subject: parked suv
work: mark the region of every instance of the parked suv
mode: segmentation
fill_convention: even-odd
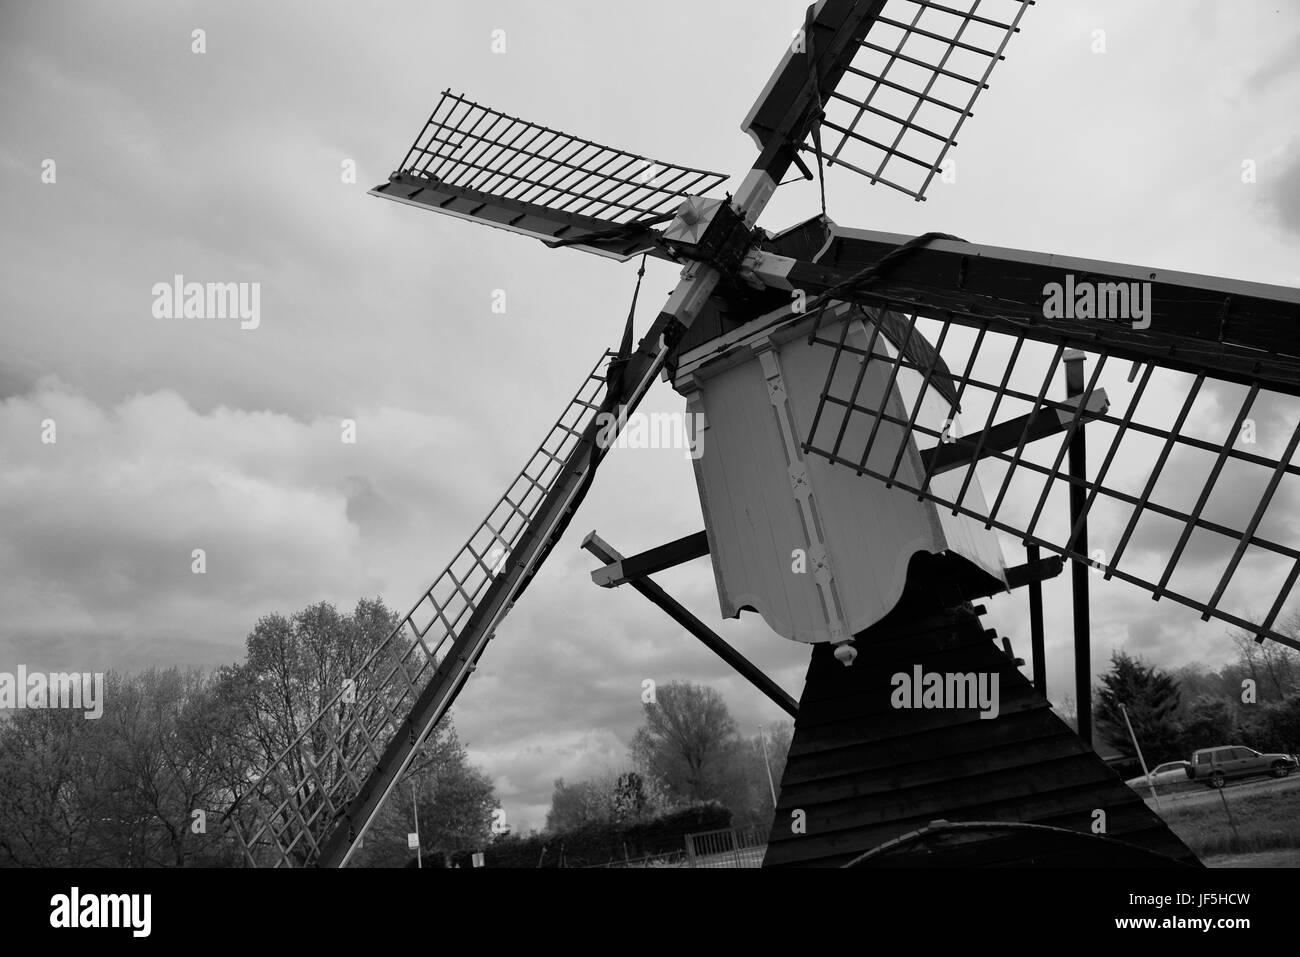
[[[1193,780],[1204,783],[1213,788],[1222,788],[1227,779],[1260,774],[1269,774],[1278,778],[1286,777],[1296,766],[1296,762],[1291,756],[1283,754],[1262,754],[1250,748],[1239,746],[1223,746],[1201,749],[1194,752],[1186,770],[1187,776]]]

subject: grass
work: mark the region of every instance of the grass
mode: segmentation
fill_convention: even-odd
[[[1300,848],[1300,786],[1285,785],[1269,787],[1234,795],[1232,787],[1223,792],[1231,817],[1231,824],[1221,799],[1207,800],[1184,806],[1166,804],[1159,812],[1171,829],[1199,856],[1249,854],[1286,848]]]
[[[1293,868],[1300,867],[1300,847],[1240,855],[1223,855],[1204,858],[1203,862],[1208,868]]]

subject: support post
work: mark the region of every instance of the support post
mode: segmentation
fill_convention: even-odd
[[[1092,750],[1091,669],[1090,652],[1089,585],[1090,564],[1077,559],[1072,562],[1072,590],[1077,726],[1078,733],[1086,748]],[[1071,482],[1069,492],[1071,527],[1079,529],[1071,547],[1077,554],[1088,555],[1088,533],[1085,515],[1087,494],[1084,486]],[[1071,398],[1084,392],[1084,352],[1072,349],[1063,354],[1067,393]],[[1071,478],[1083,481],[1086,476],[1086,445],[1085,430],[1081,427],[1075,430],[1068,449],[1068,467]]]
[[[1047,695],[1044,638],[1042,580],[1035,578],[1028,584],[1031,634],[1031,651],[1034,687],[1045,699]],[[1026,547],[1027,564],[1034,566],[1040,559],[1039,546],[1031,544]]]
[[[794,699],[755,665],[734,649],[659,586],[649,579],[637,578],[629,580],[628,584],[664,611],[675,621],[714,652],[793,718],[797,717],[798,706]],[[581,546],[607,565],[622,561],[623,556],[593,531],[583,539]]]
[[[1144,775],[1150,788],[1153,800],[1158,809],[1160,805],[1157,793],[1138,741],[1135,734],[1125,706],[1121,702],[1120,709],[1125,720],[1126,726],[1132,740]]]

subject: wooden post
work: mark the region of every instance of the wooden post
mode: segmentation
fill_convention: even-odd
[[[1075,559],[1071,564],[1077,723],[1077,731],[1086,748],[1092,750],[1091,676],[1089,606],[1089,563]],[[1071,527],[1079,529],[1072,546],[1075,553],[1089,555],[1086,515],[1086,488],[1072,482],[1069,491]],[[1064,355],[1067,396],[1079,395],[1084,389],[1084,352],[1069,349]],[[1076,428],[1068,446],[1070,478],[1082,480],[1086,477],[1086,441],[1082,426]]]
[[[1029,582],[1029,596],[1031,639],[1031,651],[1034,687],[1045,699],[1047,694],[1045,661],[1042,587],[1040,579],[1035,578]],[[1027,563],[1032,566],[1038,562],[1040,557],[1039,545],[1027,545],[1026,549]]]

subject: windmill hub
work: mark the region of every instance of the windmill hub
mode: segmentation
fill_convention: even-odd
[[[682,202],[674,219],[663,234],[663,242],[677,257],[708,263],[727,276],[736,274],[757,233],[746,221],[745,214],[731,199],[712,199],[693,195]]]

